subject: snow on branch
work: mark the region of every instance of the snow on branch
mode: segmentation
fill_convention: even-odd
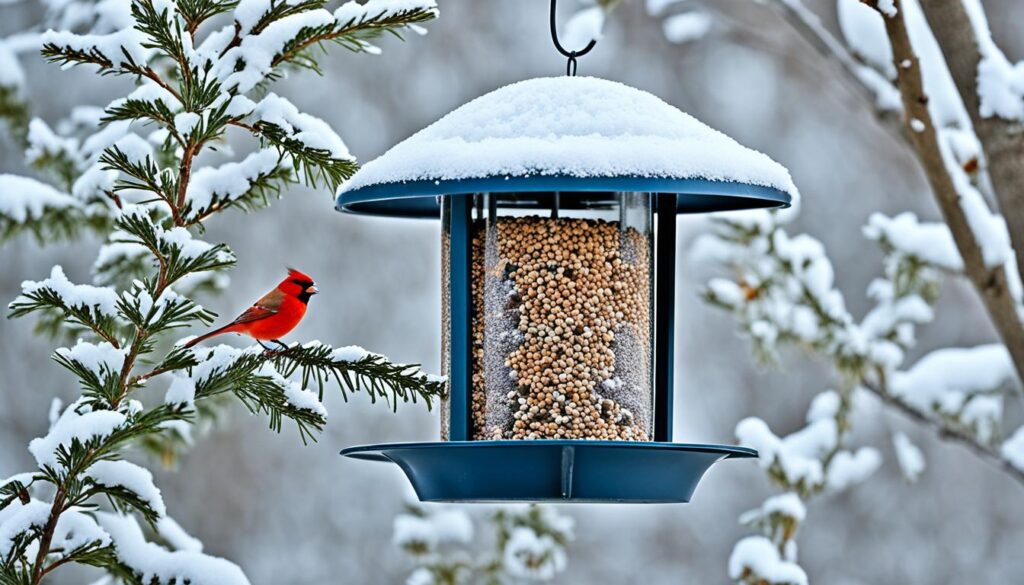
[[[998,117],[1009,120],[1024,121],[1024,61],[1012,63],[994,42],[983,7],[979,0],[961,0],[972,25],[975,39],[981,58],[978,64],[977,75],[977,91],[979,98],[979,112],[982,117]]]
[[[97,516],[100,524],[109,534],[114,544],[116,559],[139,582],[154,585],[175,585],[179,583],[189,583],[193,585],[249,585],[249,581],[238,566],[224,559],[189,550],[170,551],[156,544],[147,541],[137,521],[132,516],[101,512]]]
[[[551,581],[568,566],[567,548],[574,536],[574,523],[571,517],[560,515],[553,507],[517,505],[502,507],[488,517],[484,528],[489,528],[492,534],[477,536],[482,531],[474,526],[474,518],[461,508],[429,508],[417,502],[410,502],[403,513],[394,519],[393,541],[417,566],[406,582],[412,584],[465,583],[518,583]],[[493,549],[479,551],[466,549],[482,542],[493,543]]]
[[[83,216],[81,203],[71,196],[35,179],[7,174],[0,174],[0,191],[3,195],[0,199],[0,241],[7,240],[22,232],[32,233],[40,241],[58,238],[68,238],[78,233]]]
[[[950,348],[933,351],[922,358],[906,371],[894,372],[889,379],[889,392],[923,412],[932,412],[953,424],[967,429],[982,443],[989,444],[997,436],[1002,417],[1004,388],[1016,381],[1016,373],[1009,354],[1002,344],[990,344],[967,349]]]
[[[761,536],[750,536],[738,541],[729,559],[729,576],[740,583],[752,585],[807,585],[808,581],[806,574],[796,563],[783,557],[771,541]]]

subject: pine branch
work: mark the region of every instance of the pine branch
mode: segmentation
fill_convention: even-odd
[[[239,0],[179,0],[177,3],[177,11],[185,22],[185,29],[190,35],[194,35],[198,28],[206,21],[218,15],[222,14],[231,10],[237,6]]]
[[[263,145],[270,145],[289,157],[295,172],[304,178],[305,184],[310,185],[324,184],[335,190],[358,170],[358,166],[352,159],[335,159],[329,151],[311,147],[296,139],[278,125],[266,122],[259,122],[251,128]]]
[[[6,121],[12,138],[21,146],[27,146],[28,125],[31,117],[28,103],[19,87],[0,85],[0,120]]]
[[[187,226],[200,226],[202,222],[216,214],[234,208],[248,213],[269,207],[272,200],[281,198],[284,187],[295,182],[294,174],[290,169],[278,166],[268,173],[262,173],[252,178],[248,190],[240,196],[235,197],[219,196],[215,193],[211,199],[209,205],[201,209],[193,209],[190,201],[185,211],[185,216],[189,218],[187,222]]]
[[[395,364],[378,354],[367,353],[357,359],[340,358],[333,347],[317,343],[311,343],[304,345],[293,345],[287,350],[276,351],[271,354],[275,367],[287,377],[299,371],[303,387],[315,382],[322,401],[325,383],[333,378],[347,402],[347,392],[367,391],[372,403],[381,398],[396,410],[400,398],[402,402],[416,402],[421,398],[430,409],[433,399],[443,397],[445,392],[445,381],[438,377],[427,376],[419,370],[419,364]]]
[[[49,287],[44,287],[21,295],[10,304],[8,318],[19,318],[34,313],[41,313],[40,318],[44,330],[63,328],[70,328],[74,334],[87,329],[115,347],[119,347],[117,338],[118,326],[115,317],[105,312],[95,305],[83,304],[69,304],[61,294]]]
[[[0,213],[0,244],[25,234],[31,235],[38,243],[43,244],[58,241],[75,240],[87,232],[103,232],[111,224],[103,217],[88,214],[82,207],[45,207],[42,215],[19,219]]]
[[[369,46],[368,41],[389,33],[402,40],[400,29],[437,18],[436,9],[422,8],[394,12],[384,11],[374,16],[363,16],[343,22],[317,27],[308,27],[299,32],[297,37],[286,43],[282,50],[271,62],[274,67],[286,63],[291,63],[308,68],[315,68],[315,63],[308,52],[312,48],[327,42],[335,43],[353,52],[365,52]]]

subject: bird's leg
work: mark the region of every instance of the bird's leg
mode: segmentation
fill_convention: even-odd
[[[261,340],[257,339],[256,338],[257,343],[265,350],[264,354],[269,354],[273,353],[274,349],[264,344]]]
[[[278,339],[276,339],[270,340],[283,348],[283,351],[289,351],[290,347],[289,346]]]

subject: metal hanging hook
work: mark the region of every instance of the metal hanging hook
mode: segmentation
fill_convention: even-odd
[[[558,52],[568,59],[566,70],[566,76],[576,76],[578,62],[576,58],[585,55],[593,49],[597,41],[593,38],[582,50],[566,50],[559,41],[557,32],[556,21],[556,8],[557,0],[550,0],[550,32],[553,43]]]

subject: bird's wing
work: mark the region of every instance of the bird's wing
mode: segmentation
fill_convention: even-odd
[[[275,289],[260,299],[252,306],[235,319],[231,324],[241,324],[261,320],[277,314],[284,296],[281,291]]]

